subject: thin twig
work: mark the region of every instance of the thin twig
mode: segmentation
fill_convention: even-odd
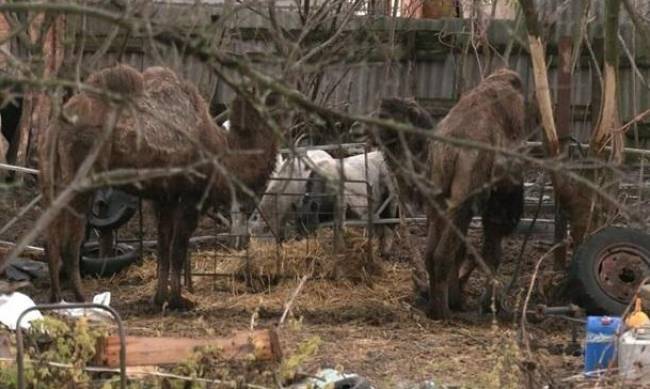
[[[296,298],[302,289],[307,280],[311,278],[311,272],[304,275],[301,280],[297,287],[292,294],[289,300],[284,305],[285,308],[278,325],[279,327],[283,324],[291,309]]]
[[[532,355],[526,332],[526,317],[528,306],[532,293],[533,288],[541,265],[544,260],[558,248],[562,246],[565,242],[559,242],[551,247],[547,252],[543,254],[537,262],[531,279],[524,303],[521,317],[520,324],[522,336],[522,340],[526,346],[526,350],[529,355]]]

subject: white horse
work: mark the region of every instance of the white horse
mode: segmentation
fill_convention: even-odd
[[[252,215],[249,222],[249,231],[252,236],[262,237],[271,235],[280,242],[286,238],[286,226],[301,205],[307,181],[313,169],[319,169],[323,165],[334,160],[330,154],[321,150],[309,150],[303,155],[298,155],[291,157],[284,161],[271,177],[257,209]]]
[[[305,232],[313,232],[321,222],[330,221],[335,217],[338,194],[340,191],[341,177],[343,177],[343,201],[345,218],[367,221],[372,213],[372,219],[397,217],[397,209],[392,182],[383,155],[380,151],[373,151],[366,154],[360,154],[342,159],[324,161],[319,167],[310,174],[300,210],[299,217],[299,224]],[[379,225],[374,230],[379,236],[382,256],[386,256],[392,244],[393,231],[385,225]]]

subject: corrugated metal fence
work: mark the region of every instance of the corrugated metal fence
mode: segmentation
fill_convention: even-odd
[[[322,94],[329,93],[329,87],[334,88],[327,103],[333,107],[355,113],[368,113],[374,110],[380,98],[394,95],[411,96],[439,107],[434,113],[444,113],[458,96],[459,77],[463,77],[463,86],[475,85],[480,79],[478,58],[483,67],[485,56],[471,52],[461,61],[462,54],[457,50],[450,50],[446,56],[435,56],[436,59],[415,57],[409,60],[348,63],[325,68]],[[234,94],[222,79],[217,78],[209,67],[194,58],[183,56],[173,51],[158,53],[143,46],[142,50],[131,49],[122,58],[123,62],[127,62],[141,69],[154,64],[163,64],[171,67],[197,84],[204,96],[220,104],[228,104]],[[572,95],[574,136],[581,141],[587,141],[591,129],[589,109],[592,99],[593,65],[586,50],[573,75]],[[621,116],[626,121],[649,107],[650,91],[644,81],[650,77],[650,61],[640,61],[637,70],[627,65],[620,68],[620,90]],[[556,23],[556,28],[552,29],[552,42],[572,30],[583,12],[579,5],[580,1],[547,0],[539,3],[543,17]],[[532,94],[533,85],[531,65],[527,54],[515,49],[509,59],[510,67],[518,71],[524,81],[528,95]],[[272,50],[266,42],[248,39],[229,41],[228,50],[241,53],[267,53]],[[627,50],[634,54],[637,50],[637,37],[630,22],[623,15],[621,35]],[[268,23],[263,15],[247,14],[240,20],[246,20],[246,26],[262,27]],[[440,20],[428,21],[417,21],[414,25],[420,32],[428,29],[442,31]],[[591,34],[599,35],[598,22],[602,17],[601,3],[595,1],[590,14],[597,23]],[[549,74],[553,95],[557,90],[557,61],[550,60]],[[116,54],[109,52],[102,61],[102,65],[110,65],[117,61]],[[501,22],[501,29],[514,28],[515,22]],[[220,10],[214,7],[210,9],[211,15],[219,14]],[[272,74],[273,70],[267,66],[261,69]],[[400,28],[406,31],[411,27],[400,24]],[[197,18],[195,8],[191,15]],[[293,24],[288,16],[287,25]],[[201,15],[205,20],[210,16]]]

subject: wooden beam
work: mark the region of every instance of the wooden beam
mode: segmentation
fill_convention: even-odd
[[[204,339],[175,338],[167,337],[148,337],[126,336],[126,366],[162,365],[175,364],[185,361],[198,349],[202,347],[212,347],[218,350],[225,359],[240,360],[247,359],[252,357],[256,360],[278,362],[282,356],[280,345],[277,334],[274,330],[243,331],[235,333],[228,337]],[[99,340],[94,362],[100,366],[119,367],[120,342],[118,336],[110,336]]]

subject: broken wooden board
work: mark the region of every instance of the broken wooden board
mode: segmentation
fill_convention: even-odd
[[[254,359],[260,361],[279,361],[282,355],[277,334],[274,330],[238,331],[228,337],[203,339],[126,336],[126,366],[160,365],[176,364],[187,360],[198,347],[211,347],[221,352],[224,359],[238,360],[247,359]],[[98,341],[94,363],[101,366],[118,367],[120,359],[120,347],[119,336],[109,336]]]

